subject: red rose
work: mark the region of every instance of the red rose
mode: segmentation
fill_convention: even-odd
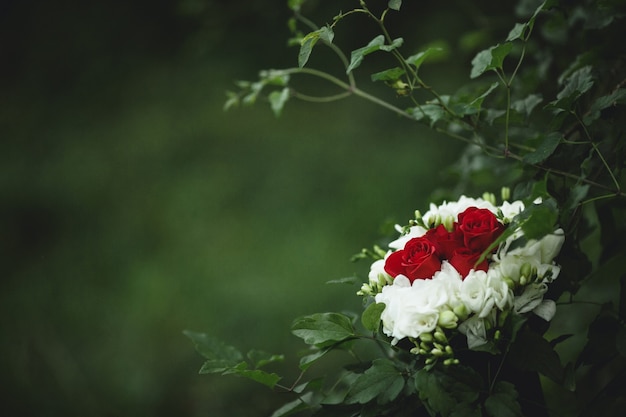
[[[396,251],[389,255],[385,263],[385,271],[393,277],[401,274],[407,277],[412,282],[416,279],[429,279],[440,269],[441,263],[436,246],[428,239],[424,237],[410,239],[405,245],[404,249]]]
[[[471,269],[484,271],[488,271],[488,261],[486,258],[479,264],[475,266],[483,251],[475,252],[465,247],[461,247],[456,250],[449,259],[449,263],[456,269],[463,278],[465,278]]]
[[[464,245],[473,252],[483,252],[503,233],[504,227],[490,210],[471,207],[458,215],[459,230],[463,235]]]
[[[462,247],[464,244],[462,235],[458,229],[458,224],[454,223],[452,232],[448,231],[442,223],[435,228],[428,230],[424,236],[432,242],[437,248],[437,252],[441,255],[442,259],[449,259],[457,248]]]

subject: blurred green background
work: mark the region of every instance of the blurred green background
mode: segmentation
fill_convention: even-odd
[[[288,331],[294,317],[321,311],[359,310],[360,301],[351,286],[325,285],[328,280],[367,273],[367,264],[352,264],[349,257],[383,238],[385,227],[394,222],[404,223],[447,180],[443,169],[457,159],[462,147],[357,98],[327,105],[290,102],[279,120],[265,104],[223,113],[225,93],[237,79],[254,79],[259,69],[295,65],[298,50],[286,46],[288,10],[284,1],[217,2],[209,0],[86,2],[27,0],[0,3],[0,159],[2,288],[0,302],[2,345],[0,364],[0,408],[12,416],[265,416],[286,399],[242,378],[197,375],[202,359],[182,332],[185,328],[210,333],[245,351],[254,348],[288,355],[277,371],[294,381],[301,342]],[[464,2],[455,2],[455,8],[432,5],[431,11],[408,4],[396,32],[405,36],[409,54],[433,40],[448,41],[449,58],[431,69],[431,81],[450,91],[467,77],[472,51],[462,51],[458,35],[480,23],[469,18]],[[310,10],[319,23],[327,23],[340,8],[348,9],[354,2],[313,1]],[[346,30],[336,35],[354,49],[369,41],[371,28],[363,24],[363,31]],[[324,66],[322,50],[311,61]]]

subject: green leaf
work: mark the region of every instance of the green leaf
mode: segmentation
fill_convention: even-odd
[[[415,67],[416,71],[418,71],[420,67],[428,57],[436,55],[444,50],[440,47],[429,47],[427,49],[409,57],[405,61],[406,63]]]
[[[540,335],[531,331],[522,331],[518,335],[515,343],[511,345],[509,353],[509,358],[516,368],[540,373],[545,376],[560,384],[563,380],[564,370],[559,357],[551,343]]]
[[[518,394],[513,384],[505,381],[498,381],[494,387],[493,393],[485,400],[485,409],[489,417],[523,417],[522,411],[517,398]]]
[[[292,333],[301,338],[308,344],[315,345],[320,345],[342,341],[352,337],[355,335],[350,318],[342,314],[336,313],[317,313],[312,315],[302,317],[295,320],[292,326]]]
[[[357,403],[364,404],[376,398],[379,404],[384,404],[393,401],[400,393],[404,387],[405,381],[401,373],[395,366],[393,362],[387,359],[375,359],[371,367],[358,377],[354,383],[353,383],[346,399],[346,403],[351,404]]]
[[[472,61],[472,69],[470,74],[470,78],[476,78],[489,70],[502,69],[503,62],[505,58],[510,52],[512,48],[512,42],[507,42],[505,43],[494,46],[480,52],[476,55]]]
[[[485,98],[490,94],[498,87],[499,83],[496,82],[491,84],[489,88],[482,94],[474,99],[469,103],[463,106],[463,111],[462,109],[463,114],[474,114],[480,112],[483,103]]]
[[[444,110],[441,105],[433,103],[427,103],[417,107],[409,109],[408,110],[415,120],[422,121],[420,120],[430,121],[430,126],[432,127],[438,121],[444,118],[446,114]]]
[[[415,386],[421,399],[431,415],[451,416],[456,412],[458,416],[461,409],[470,410],[474,408],[467,405],[473,405],[479,398],[480,392],[483,384],[480,375],[471,368],[460,365],[452,367],[446,367],[441,370],[437,368],[431,370],[421,369],[415,375]]]
[[[523,158],[524,162],[531,164],[536,164],[542,162],[552,155],[562,139],[564,135],[560,132],[552,132],[541,136],[540,139],[539,145],[536,150],[527,154]]]
[[[352,51],[351,56],[351,61],[345,73],[349,73],[355,69],[360,66],[365,56],[370,54],[379,50],[388,52],[393,50],[401,46],[403,42],[403,38],[398,38],[392,41],[391,45],[385,45],[385,39],[384,35],[379,35],[369,42],[367,46]]]
[[[288,0],[288,6],[290,10],[298,12],[303,4],[307,1],[305,0]]]
[[[514,27],[509,33],[506,39],[507,42],[512,41],[519,39],[524,38],[525,33],[528,26],[527,23],[516,23]]]
[[[397,67],[386,70],[371,75],[371,81],[387,81],[392,82],[397,80],[406,73],[404,69]]]
[[[402,3],[402,0],[389,0],[388,3],[388,7],[393,10],[399,11],[401,7]]]
[[[315,362],[322,357],[332,349],[330,348],[325,348],[317,350],[311,354],[303,356],[300,360],[299,365],[300,370],[306,370]]]
[[[334,36],[334,34],[331,28],[327,26],[325,26],[315,31],[308,33],[301,41],[301,45],[298,57],[298,64],[300,68],[304,67],[308,61],[313,48],[320,39],[329,43],[332,43]]]
[[[222,342],[203,333],[199,333],[186,330],[182,333],[191,339],[194,344],[197,351],[208,360],[207,369],[212,369],[212,372],[221,372],[226,369],[237,366],[243,361],[243,355],[237,349]]]
[[[529,116],[534,108],[544,100],[540,94],[531,94],[524,99],[517,100],[512,103],[511,106],[512,109],[520,113],[525,114]]]
[[[590,125],[594,121],[600,118],[602,110],[622,104],[626,103],[626,89],[621,88],[616,90],[610,94],[599,97],[592,105],[589,111],[585,116],[583,120],[586,125]]]
[[[257,350],[252,350],[248,352],[247,356],[250,361],[255,369],[258,369],[271,363],[280,362],[284,361],[284,355],[269,354],[263,351]]]
[[[585,66],[575,71],[567,80],[564,87],[557,95],[557,99],[560,99],[573,97],[577,97],[586,92],[593,86],[594,82],[591,74],[592,68],[591,66]]]
[[[385,303],[372,303],[363,311],[361,319],[362,323],[365,328],[373,332],[377,332],[380,326],[380,319],[381,315],[385,308]]]
[[[286,87],[279,91],[273,91],[269,94],[268,98],[270,102],[270,106],[276,117],[279,117],[281,114],[285,104],[290,96],[290,89]]]
[[[554,200],[550,199],[545,199],[539,204],[533,204],[525,208],[525,210],[520,214],[520,218],[523,219],[521,226],[526,239],[539,239],[553,232],[558,215],[558,211]]]
[[[313,396],[313,392],[308,392],[294,400],[287,403],[282,406],[273,413],[270,417],[283,417],[302,411],[307,410],[311,407],[309,403]]]

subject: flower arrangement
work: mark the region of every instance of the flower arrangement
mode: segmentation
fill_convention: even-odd
[[[384,252],[378,248],[376,252],[381,257],[371,264],[368,283],[364,284],[357,294],[374,297],[373,308],[384,305],[380,318],[383,332],[393,339],[393,345],[407,338],[415,345],[410,351],[424,357],[427,365],[443,358],[443,364],[459,364],[448,341],[458,333],[466,335],[468,349],[485,349],[488,344],[494,349],[501,334],[500,328],[510,314],[523,315],[532,313],[549,322],[556,311],[555,301],[543,298],[549,284],[559,276],[560,268],[554,261],[564,241],[563,229],[558,229],[538,240],[526,240],[522,228],[516,226],[515,218],[525,209],[523,201],[505,202],[496,207],[493,195],[486,194],[484,198],[473,199],[463,196],[457,201],[432,206],[423,215],[416,211],[416,217],[405,227],[397,227],[402,236],[389,244],[390,250]]]

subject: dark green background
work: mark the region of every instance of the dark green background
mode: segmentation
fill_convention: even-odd
[[[126,2],[8,1],[0,5],[0,244],[2,279],[0,299],[1,358],[0,363],[0,409],[12,416],[262,416],[287,399],[241,378],[197,375],[202,359],[181,332],[188,329],[210,333],[245,351],[253,347],[287,355],[286,362],[276,368],[290,385],[296,375],[297,351],[305,346],[288,331],[296,316],[323,311],[361,308],[354,287],[324,285],[328,280],[366,273],[368,264],[350,264],[351,255],[383,238],[386,224],[403,222],[448,180],[444,169],[458,157],[462,146],[356,98],[326,105],[289,102],[281,119],[276,119],[265,104],[223,113],[225,93],[237,79],[254,79],[259,69],[295,65],[298,49],[287,47],[287,2],[143,1]],[[471,39],[460,35],[484,26],[483,9],[457,2],[431,10],[408,3],[394,31],[405,38],[408,55],[433,41],[447,41],[448,59],[423,70],[435,85],[449,93],[468,76],[472,54]],[[337,42],[349,49],[368,43],[374,28],[355,19],[337,32]],[[323,24],[341,8],[345,10],[357,2],[314,1],[311,14]],[[323,66],[328,55],[316,49],[310,65]],[[382,86],[368,86],[368,66],[359,80],[364,89],[377,92]],[[486,31],[494,36],[509,28],[508,23]],[[386,68],[380,54],[370,70]],[[320,89],[312,80],[304,80],[303,88]]]

